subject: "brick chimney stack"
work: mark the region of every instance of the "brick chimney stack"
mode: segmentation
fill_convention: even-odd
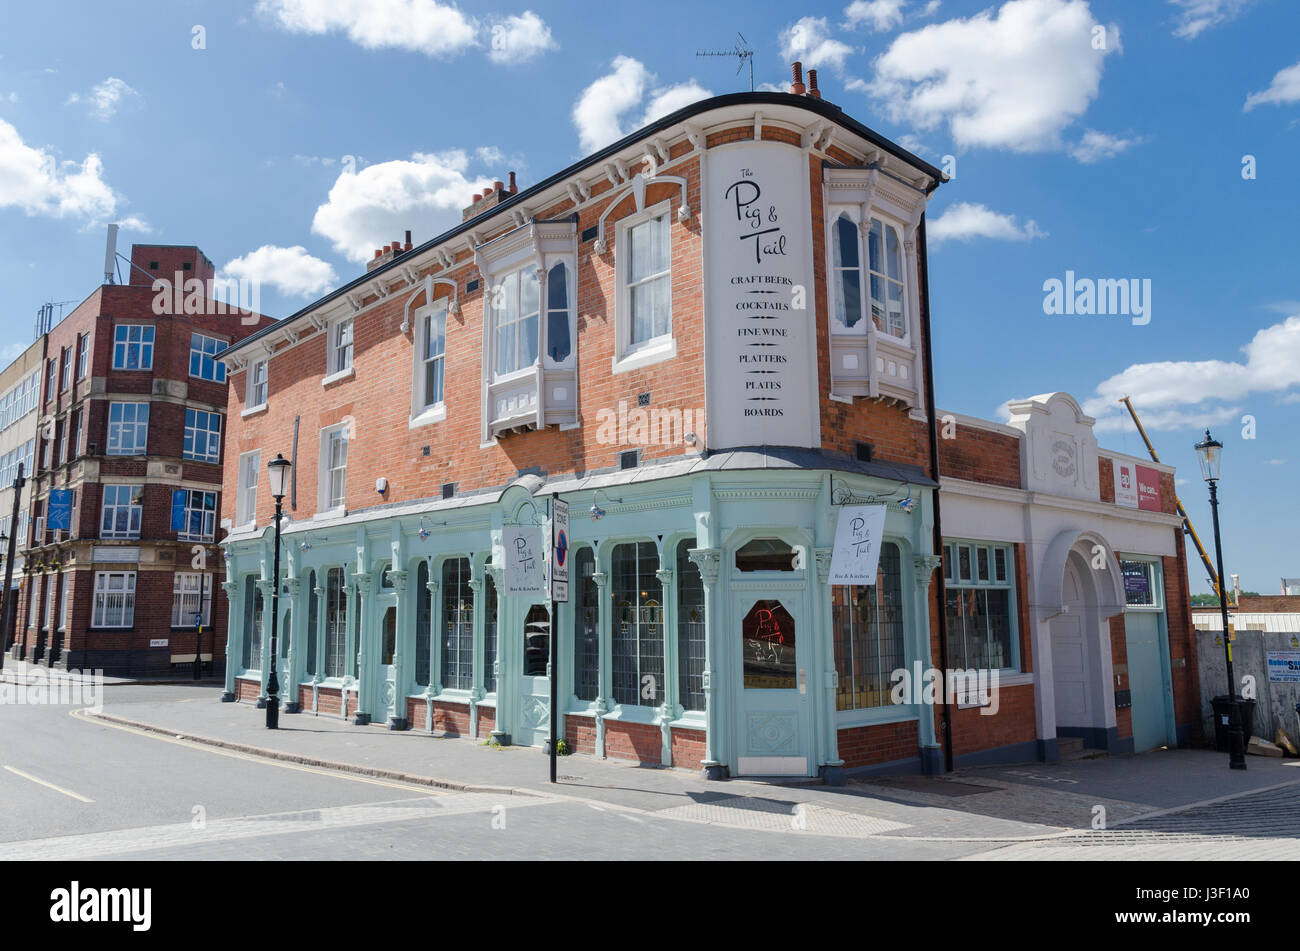
[[[806,91],[806,87],[803,80],[803,70],[801,62],[796,61],[792,65],[792,83],[790,92],[795,95],[804,95]]]
[[[810,98],[821,99],[821,94],[818,87],[817,70],[808,70],[808,89],[807,93]]]

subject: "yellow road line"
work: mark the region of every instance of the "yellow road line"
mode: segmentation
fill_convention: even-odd
[[[70,716],[96,725],[115,729],[194,750],[225,756],[250,762],[356,782],[408,791],[431,797],[449,795],[448,791],[366,777],[339,771],[328,770],[255,755],[161,735],[155,732],[143,730],[85,715],[85,710],[68,711]]]
[[[41,779],[16,768],[11,766],[5,765],[3,768],[8,771],[28,780],[48,788],[85,803],[93,803],[93,800]]]

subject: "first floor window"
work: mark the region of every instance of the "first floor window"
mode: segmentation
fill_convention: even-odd
[[[269,391],[268,381],[269,367],[269,360],[262,360],[254,363],[248,369],[246,404],[248,409],[253,409],[263,406],[267,403]]]
[[[599,691],[599,588],[595,579],[595,559],[591,547],[583,547],[576,553],[573,570],[576,578],[576,589],[574,593],[574,686],[576,698],[583,701],[595,701]]]
[[[321,509],[326,511],[344,508],[346,500],[346,483],[348,452],[348,427],[346,425],[326,430],[322,436],[322,484],[323,496],[321,502]]]
[[[155,327],[146,325],[117,325],[114,330],[113,370],[151,370],[153,366],[153,354]]]
[[[136,578],[136,572],[96,572],[95,577],[92,620],[92,625],[97,628],[128,628],[133,625]]]
[[[64,391],[68,390],[72,383],[72,373],[74,352],[72,347],[66,347],[62,353],[62,366],[60,386],[60,390]]]
[[[78,340],[77,379],[82,380],[87,377],[89,362],[89,357],[90,333],[80,334]]]
[[[109,406],[109,419],[107,437],[107,455],[144,455],[147,451],[147,442],[150,407],[148,403],[134,403],[112,402]]]
[[[473,685],[473,621],[474,597],[470,582],[470,562],[466,557],[444,561],[440,588],[443,604],[443,640],[441,681],[444,688],[469,690]]]
[[[955,668],[999,670],[1016,666],[1014,635],[1014,553],[1009,546],[954,542],[946,544],[944,553],[946,606],[950,662]]]
[[[353,318],[348,318],[335,323],[331,329],[330,344],[329,374],[342,373],[353,366]]]
[[[191,332],[189,375],[200,379],[224,383],[226,376],[225,366],[216,358],[228,346],[225,341],[197,333]]]
[[[832,259],[831,263],[833,304],[833,329],[838,332],[856,331],[861,332],[866,328],[861,325],[862,311],[862,276],[860,262],[858,227],[846,213],[836,219],[832,229]]]
[[[100,538],[139,538],[141,531],[144,487],[140,485],[110,485],[104,485],[104,497],[101,519]]]
[[[260,469],[260,450],[240,455],[239,466],[236,522],[242,527],[254,522],[256,515],[256,507],[258,484]]]
[[[492,289],[493,318],[495,322],[495,371],[497,375],[505,375],[534,365],[538,358],[538,327],[540,308],[540,290],[536,271],[530,267],[506,275]]]
[[[664,703],[665,678],[662,586],[657,574],[659,564],[656,546],[652,541],[616,546],[612,556],[611,594],[614,608],[612,650],[613,696],[615,702],[625,705],[655,707]]]
[[[210,462],[216,462],[220,459],[221,414],[195,409],[186,409],[183,443],[183,457],[187,459]]]
[[[904,288],[902,246],[897,227],[872,218],[868,238],[872,319],[877,330],[898,338],[906,337],[906,323],[903,310]]]
[[[196,627],[195,617],[201,610],[203,627],[209,626],[211,619],[211,602],[213,591],[213,575],[207,574],[178,572],[173,577],[173,599],[171,627]]]
[[[417,371],[421,409],[428,409],[442,403],[444,399],[444,385],[447,305],[444,299],[422,317],[420,365]]]
[[[832,585],[832,623],[835,659],[839,685],[836,698],[836,710],[873,709],[891,705],[892,672],[906,666],[904,651],[904,616],[902,597],[900,552],[897,545],[887,542],[881,546],[876,584],[868,586]]]
[[[630,315],[630,344],[634,347],[671,333],[671,271],[669,245],[669,218],[666,212],[628,228],[626,232],[625,278],[626,294]]]
[[[325,618],[326,628],[325,651],[325,676],[329,678],[339,678],[343,676],[346,668],[347,610],[344,582],[344,570],[340,567],[329,568],[327,574],[325,592]]]
[[[559,365],[568,362],[572,349],[570,325],[570,314],[571,310],[569,290],[568,269],[564,263],[557,263],[547,272],[547,284],[546,288],[547,300],[546,350],[549,360],[554,364]]]
[[[198,490],[184,490],[185,494],[183,510],[183,526],[178,534],[178,541],[210,541],[214,538],[216,519],[216,493]]]

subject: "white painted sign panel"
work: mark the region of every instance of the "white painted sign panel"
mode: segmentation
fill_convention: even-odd
[[[506,525],[501,532],[505,558],[503,585],[506,595],[523,595],[544,593],[546,589],[544,571],[546,558],[543,546],[543,533],[541,527],[532,525]]]
[[[886,505],[863,506],[848,506],[841,508],[833,548],[829,583],[843,585],[876,585],[878,565],[886,515]]]
[[[569,565],[569,506],[567,502],[556,497],[552,501],[551,535],[550,544],[550,564],[549,568],[552,600],[558,603],[568,603]]]
[[[806,159],[801,150],[777,143],[755,143],[707,152],[705,218],[708,349],[708,446],[713,449],[759,445],[815,447],[819,441],[815,355],[815,307],[809,275],[809,222]]]

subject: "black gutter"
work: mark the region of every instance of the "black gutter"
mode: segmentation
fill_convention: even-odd
[[[938,423],[935,404],[931,340],[930,295],[928,279],[928,246],[926,236],[926,216],[922,215],[918,228],[918,243],[924,253],[919,256],[919,277],[922,294],[921,321],[924,344],[923,352],[931,463],[931,477],[937,485],[940,481],[938,443]],[[944,759],[946,773],[953,770],[952,722],[947,687],[947,672],[949,668],[947,619],[946,614],[946,588],[941,564],[938,572],[937,587],[939,606],[938,616],[940,665],[943,676],[942,704]],[[941,512],[941,487],[932,493],[934,518],[933,533],[933,546],[935,553],[942,556],[944,551]]]
[[[776,92],[751,92],[731,94],[698,101],[660,119],[502,202],[477,216],[395,257],[384,265],[367,272],[313,303],[232,345],[224,353],[233,353],[315,310],[344,296],[351,291],[403,263],[410,257],[432,249],[475,228],[480,228],[492,217],[530,199],[586,169],[604,162],[635,143],[702,113],[738,105],[772,105],[797,107],[839,124],[884,151],[922,171],[932,179],[926,194],[932,193],[946,178],[943,172],[843,113],[840,108],[821,99]]]

